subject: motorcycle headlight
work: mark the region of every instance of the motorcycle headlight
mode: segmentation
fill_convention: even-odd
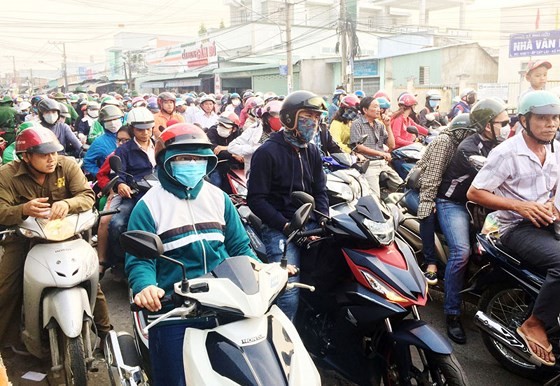
[[[375,278],[374,276],[367,272],[362,270],[360,271],[370,286],[372,290],[383,296],[388,300],[392,302],[404,303],[408,303],[410,301],[404,298],[391,288]]]
[[[388,245],[393,242],[394,238],[394,229],[393,225],[391,221],[380,222],[376,222],[366,218],[363,220],[363,224],[367,229],[372,236],[378,240],[380,244],[384,245]]]

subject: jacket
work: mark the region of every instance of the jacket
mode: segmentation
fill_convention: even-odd
[[[83,170],[95,176],[98,173],[99,169],[109,154],[113,152],[117,146],[117,135],[106,130],[105,130],[104,134],[96,138],[91,145],[86,154],[83,161]]]
[[[247,201],[250,208],[264,223],[275,229],[282,231],[284,226],[292,217],[298,208],[292,203],[290,195],[295,191],[305,191],[314,197],[316,210],[328,216],[329,210],[328,199],[326,189],[326,178],[323,172],[320,152],[315,145],[309,144],[307,148],[296,148],[284,140],[284,131],[279,131],[271,135],[253,154],[251,172],[248,182],[248,190]]]
[[[116,190],[121,183],[129,185],[133,184],[133,180],[137,181],[141,180],[144,176],[151,174],[153,171],[153,166],[149,159],[147,154],[138,146],[135,140],[131,140],[115,149],[115,155],[120,157],[122,162],[122,171],[119,175],[119,180],[115,186]],[[133,175],[131,177],[126,174],[128,174]]]
[[[391,119],[391,129],[393,132],[395,140],[395,149],[401,147],[414,143],[415,139],[416,139],[415,135],[406,131],[406,127],[412,126],[417,127],[419,134],[424,135],[424,136],[428,134],[428,130],[424,127],[417,124],[409,117],[406,117],[402,114],[397,117]]]

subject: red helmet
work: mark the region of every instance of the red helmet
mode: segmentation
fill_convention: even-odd
[[[345,96],[342,100],[340,106],[346,108],[357,108],[360,102],[360,100],[356,95],[352,94]]]
[[[39,125],[30,127],[21,132],[16,138],[16,154],[25,153],[30,153],[47,154],[61,151],[65,149],[60,143],[54,133],[49,129]]]
[[[161,133],[155,145],[155,157],[157,158],[159,153],[165,150],[181,145],[193,145],[205,148],[211,148],[212,144],[203,130],[199,127],[193,124],[187,123],[178,123],[170,126]]]
[[[416,105],[418,103],[416,98],[411,94],[407,93],[403,93],[405,94],[402,94],[398,101],[398,104],[407,107],[412,107]]]
[[[381,91],[376,92],[373,96],[374,99],[376,99],[381,97],[386,98],[390,103],[391,101],[391,100],[388,95],[388,94],[383,91],[379,90]]]

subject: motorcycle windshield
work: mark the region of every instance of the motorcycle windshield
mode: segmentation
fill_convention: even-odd
[[[96,215],[91,211],[70,215],[62,219],[53,220],[29,217],[19,225],[19,233],[24,236],[30,238],[36,237],[51,241],[61,241],[66,240],[81,232],[91,228],[96,220]]]

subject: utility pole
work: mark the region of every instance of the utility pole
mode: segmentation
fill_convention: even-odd
[[[59,42],[55,41],[53,42],[49,41],[49,43],[54,45],[61,44],[62,44],[63,49],[62,51],[63,57],[62,70],[63,70],[64,86],[65,92],[68,92],[68,82],[67,67],[66,44],[65,42]]]
[[[347,44],[346,21],[346,4],[345,0],[340,0],[340,15],[339,26],[341,41],[340,47],[341,59],[341,79],[343,88],[348,92],[347,71]]]
[[[33,71],[31,67],[30,69],[30,73],[29,86],[29,90],[28,92],[31,97],[34,93],[34,86],[33,75]]]
[[[286,47],[287,69],[287,94],[291,93],[293,85],[293,76],[292,53],[291,25],[292,23],[292,3],[289,2],[292,0],[286,0]]]
[[[13,66],[13,81],[14,83],[18,82],[16,81],[17,77],[16,79],[17,74],[16,76],[16,71],[15,56],[12,56]]]

